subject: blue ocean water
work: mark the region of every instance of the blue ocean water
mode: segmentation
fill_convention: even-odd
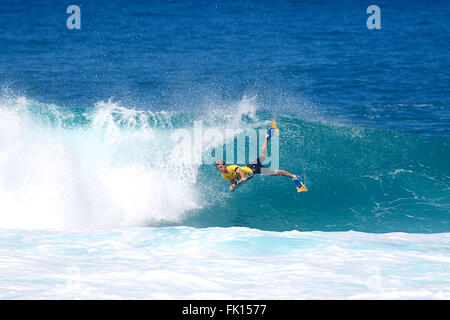
[[[369,30],[366,25],[368,1],[78,1],[74,2],[48,1],[1,1],[0,6],[0,251],[17,265],[35,265],[22,274],[8,263],[0,264],[0,274],[18,280],[2,283],[0,296],[12,298],[34,297],[43,288],[56,288],[48,297],[97,297],[154,298],[255,297],[263,288],[271,288],[263,268],[278,269],[277,259],[287,262],[282,276],[292,281],[256,297],[313,298],[329,297],[448,298],[448,280],[450,189],[450,60],[449,5],[444,1],[377,1],[381,11],[381,29]],[[297,194],[293,182],[283,177],[257,176],[231,194],[212,163],[192,163],[173,138],[178,132],[195,132],[195,122],[210,130],[264,130],[274,118],[279,126],[279,167],[301,176],[310,191]],[[116,266],[118,279],[134,264],[143,269],[130,271],[125,280],[140,275],[149,286],[120,295],[131,280],[109,288],[115,276],[89,287],[98,275],[88,260],[97,261],[99,269],[112,272],[103,261],[117,258],[124,263]],[[229,140],[212,140],[195,150],[206,157],[234,146],[239,132]],[[66,8],[75,3],[81,10],[81,29],[68,29]],[[50,267],[45,279],[37,283],[42,267],[56,255],[67,258],[64,266]],[[255,274],[255,283],[234,284],[232,279],[242,271]],[[222,283],[214,277],[222,259],[231,261]],[[288,291],[311,277],[311,283],[304,291]],[[340,266],[331,272],[326,266],[330,259]],[[420,277],[426,268],[435,272],[426,280]],[[368,263],[362,266],[350,258],[354,254]],[[175,278],[167,289],[158,281]],[[159,261],[174,263],[164,271]],[[396,269],[395,258],[404,263]],[[180,249],[184,263],[178,263]],[[159,235],[168,241],[156,242]],[[203,291],[195,294],[198,283]],[[395,254],[383,255],[394,248]]]
[[[144,1],[106,1],[78,1],[82,16],[80,30],[69,30],[66,26],[68,4],[49,0],[36,3],[25,1],[1,1],[1,67],[2,85],[38,101],[66,106],[90,108],[98,101],[112,98],[122,101],[126,107],[140,107],[156,110],[196,110],[207,100],[238,100],[245,94],[257,94],[260,108],[276,114],[304,117],[305,109],[313,108],[317,117],[351,125],[428,134],[449,135],[448,97],[449,91],[448,8],[445,1],[381,1],[377,4],[382,8],[382,26],[380,30],[369,30],[366,25],[368,1],[347,1],[331,4],[325,1],[158,1],[151,3]]]

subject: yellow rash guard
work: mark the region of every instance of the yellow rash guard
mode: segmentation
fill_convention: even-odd
[[[237,165],[230,165],[228,166],[227,167],[227,173],[222,173],[222,178],[226,180],[231,182],[232,180],[237,179],[241,177],[239,173],[235,171],[238,169],[240,169],[243,171],[247,174],[253,174],[253,172],[249,167],[245,166],[241,167]]]

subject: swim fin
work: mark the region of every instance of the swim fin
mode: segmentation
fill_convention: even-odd
[[[269,138],[273,136],[275,134],[279,133],[279,129],[278,129],[274,120],[272,120],[271,124],[267,132],[267,133],[269,136]]]
[[[297,192],[304,192],[308,191],[308,190],[301,180],[299,176],[297,174],[296,177],[298,179],[294,179],[295,185],[296,183]]]

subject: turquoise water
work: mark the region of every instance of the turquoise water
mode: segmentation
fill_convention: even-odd
[[[427,233],[448,231],[449,190],[450,168],[448,158],[450,151],[447,137],[415,135],[408,133],[352,127],[275,115],[257,111],[257,102],[245,99],[231,106],[231,118],[220,117],[221,109],[212,109],[209,114],[132,110],[111,102],[97,104],[92,110],[63,108],[18,98],[4,102],[3,121],[8,122],[2,133],[10,139],[5,139],[2,166],[2,193],[10,200],[12,213],[33,200],[38,204],[31,211],[38,210],[48,217],[50,204],[38,200],[43,197],[56,203],[53,222],[67,220],[65,227],[77,222],[80,226],[103,226],[97,211],[104,211],[104,223],[109,224],[108,215],[111,209],[111,220],[118,219],[120,225],[162,226],[179,225],[198,227],[227,227],[238,226],[276,231],[342,231]],[[205,163],[209,154],[213,160],[227,158],[227,152],[235,152],[245,130],[264,133],[271,119],[275,119],[281,132],[269,146],[269,152],[279,152],[278,167],[302,176],[309,192],[297,193],[293,182],[289,178],[259,175],[232,193],[228,189],[229,185],[211,163]],[[180,143],[174,138],[177,132],[184,129],[193,134],[194,122],[202,125],[203,144],[199,150],[204,156],[201,162],[178,152]],[[208,142],[206,136],[207,129],[215,129],[224,136],[222,140]],[[241,162],[242,166],[251,158],[248,139]],[[230,139],[225,139],[226,128],[243,129]],[[84,211],[81,219],[77,218],[78,211]],[[278,150],[272,148],[272,143],[278,144]],[[60,218],[61,211],[69,213]],[[22,214],[35,215],[32,211]],[[254,152],[260,153],[260,145]]]

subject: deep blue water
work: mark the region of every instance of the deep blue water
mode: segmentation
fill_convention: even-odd
[[[434,134],[449,134],[449,42],[448,20],[450,9],[445,1],[379,1],[382,25],[380,30],[368,30],[366,25],[368,1],[238,1],[77,1],[81,11],[81,30],[68,30],[66,25],[68,1],[2,1],[0,5],[0,73],[2,85],[38,100],[70,106],[87,107],[102,99],[115,98],[134,106],[143,106],[158,109],[176,108],[186,109],[195,107],[201,98],[237,98],[248,92],[256,93],[266,107],[276,113],[278,109],[295,114],[301,113],[302,104],[315,105],[323,117],[363,125]]]
[[[280,126],[281,166],[290,171],[301,173],[310,189],[309,193],[291,195],[292,185],[281,185],[268,177],[257,177],[247,190],[223,202],[227,187],[212,166],[200,166],[195,189],[204,195],[202,209],[192,210],[187,218],[174,223],[198,227],[211,226],[244,226],[273,230],[357,230],[371,232],[403,231],[410,232],[448,232],[450,165],[450,38],[449,25],[450,9],[446,1],[376,1],[381,10],[381,30],[368,30],[366,8],[373,3],[368,1],[78,1],[1,1],[0,6],[0,81],[2,100],[23,96],[31,101],[68,108],[92,109],[97,102],[111,100],[126,108],[150,111],[172,111],[178,114],[206,114],[211,107],[229,106],[245,96],[255,97],[259,120],[278,119]],[[67,7],[76,3],[81,9],[81,30],[70,30],[66,27]],[[176,126],[180,117],[174,116],[170,125]],[[89,121],[78,118],[75,122],[82,126]],[[240,198],[250,196],[251,200],[240,202]]]

